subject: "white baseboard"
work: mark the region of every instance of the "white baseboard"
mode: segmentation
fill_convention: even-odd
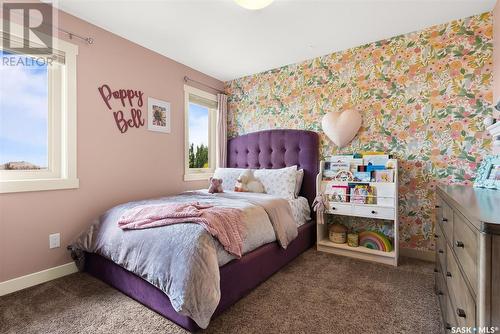
[[[76,266],[74,262],[66,264],[23,276],[6,281],[0,283],[0,296],[1,296],[17,291],[36,285],[68,275],[74,273],[78,271]]]
[[[400,248],[398,253],[402,256],[418,259],[430,262],[435,262],[435,252],[431,251],[427,251],[414,249],[406,248]]]

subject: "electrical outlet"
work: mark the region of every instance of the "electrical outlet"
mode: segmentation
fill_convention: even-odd
[[[50,249],[55,248],[59,248],[60,246],[60,233],[55,233],[57,234],[50,234],[49,237],[49,247]]]

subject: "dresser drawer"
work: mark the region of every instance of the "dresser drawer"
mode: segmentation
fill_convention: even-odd
[[[454,225],[453,232],[454,236],[453,240],[453,248],[458,259],[458,261],[466,275],[468,280],[475,292],[477,292],[477,261],[478,241],[478,237],[476,232],[470,228],[468,224],[464,220],[465,218],[458,213],[454,213]]]
[[[447,298],[446,303],[446,308],[441,311],[445,314],[443,321],[444,319],[444,324],[446,332],[447,333],[451,333],[452,329],[458,327],[458,324],[456,320],[455,310],[454,309],[451,300],[451,298]]]
[[[453,209],[449,206],[443,201],[441,201],[442,213],[442,217],[440,221],[438,222],[442,229],[447,240],[451,242],[453,239],[453,220],[454,216],[453,213]]]
[[[440,196],[436,196],[436,207],[435,205],[436,211],[436,226],[438,225],[437,223],[441,221],[443,217],[443,205],[444,201],[442,200]]]
[[[447,250],[447,264],[446,281],[451,300],[453,307],[453,311],[455,314],[458,326],[463,327],[475,327],[476,308],[474,299],[467,286],[452,252],[449,247]]]
[[[346,215],[350,215],[352,212],[352,205],[338,202],[328,202],[328,207],[327,212],[333,214]]]
[[[394,208],[382,207],[357,206],[353,207],[353,212],[355,216],[371,217],[381,219],[394,219]]]
[[[445,277],[442,271],[439,268],[439,270],[435,272],[435,291],[438,297],[443,313],[444,315],[447,301],[447,298],[449,298],[447,289],[446,284]]]
[[[436,260],[440,265],[443,272],[446,272],[447,268],[446,267],[446,256],[447,250],[446,241],[444,237],[440,226],[436,226],[435,228],[436,232],[437,232],[435,236],[436,240]]]

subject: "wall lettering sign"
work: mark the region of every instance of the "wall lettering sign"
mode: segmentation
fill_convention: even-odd
[[[143,106],[143,92],[138,90],[126,89],[121,89],[113,91],[107,84],[104,84],[97,89],[108,109],[112,111],[116,125],[121,133],[125,133],[130,127],[139,128],[145,125],[145,120],[142,115],[141,107]],[[120,110],[113,111],[113,105],[112,101],[118,101],[120,106]],[[121,110],[126,108],[130,108],[129,116],[126,116],[123,110]]]

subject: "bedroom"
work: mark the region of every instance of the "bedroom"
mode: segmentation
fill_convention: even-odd
[[[500,5],[493,1],[268,1],[2,1],[2,58],[0,90],[0,333],[210,332],[214,333],[301,332],[431,333],[500,328],[499,208],[500,198],[500,115],[495,106],[500,100]]]

